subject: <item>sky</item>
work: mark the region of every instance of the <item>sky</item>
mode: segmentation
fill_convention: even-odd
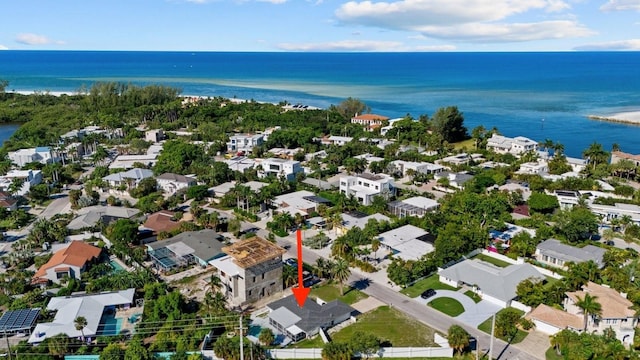
[[[640,50],[640,0],[396,0],[370,1],[312,0],[21,0],[5,2],[2,7],[3,17],[0,33],[0,50],[129,50],[162,51],[294,51],[302,52],[389,51],[589,51]]]

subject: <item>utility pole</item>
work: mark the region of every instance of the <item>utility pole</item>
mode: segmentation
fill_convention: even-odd
[[[3,329],[3,334],[6,340],[7,349],[7,353],[9,357],[10,360],[14,359],[13,358],[11,351],[10,345],[7,334],[6,329],[7,328]]]
[[[494,312],[492,319],[492,324],[490,341],[489,354],[489,358],[492,359],[493,347],[494,339],[495,323],[496,319],[496,315]]]
[[[243,315],[241,312],[240,316],[239,325],[240,343],[240,360],[244,360],[243,343]]]

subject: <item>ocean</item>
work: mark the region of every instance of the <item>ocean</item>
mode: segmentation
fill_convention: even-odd
[[[0,78],[10,81],[7,91],[60,91],[73,92],[96,81],[112,81],[129,82],[142,85],[156,83],[179,87],[184,95],[219,96],[277,103],[284,100],[324,108],[350,97],[359,98],[372,108],[372,112],[391,117],[431,115],[440,107],[455,105],[463,112],[468,130],[478,125],[488,128],[496,127],[506,136],[526,136],[538,141],[548,138],[564,144],[567,155],[577,157],[595,140],[608,149],[617,142],[623,151],[640,153],[640,126],[628,125],[589,120],[586,115],[608,115],[619,112],[640,110],[640,52],[486,53],[283,53],[173,52],[21,51],[0,51]]]

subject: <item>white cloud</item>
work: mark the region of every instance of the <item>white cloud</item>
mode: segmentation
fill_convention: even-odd
[[[15,41],[22,44],[31,45],[45,45],[50,43],[50,40],[46,37],[41,35],[30,33],[21,33],[16,36],[16,37]]]
[[[293,51],[320,51],[353,51],[357,52],[362,51],[406,51],[401,42],[387,41],[355,40],[344,40],[342,41],[319,43],[305,43],[301,44],[287,43],[278,44],[277,47],[282,50]]]
[[[565,20],[524,23],[512,23],[507,20],[510,16],[518,15],[533,11],[554,12],[558,13],[570,8],[569,4],[562,0],[401,0],[388,2],[352,1],[345,3],[335,11],[335,17],[343,23],[377,27],[386,29],[419,32],[427,37],[457,40],[481,40],[491,42],[505,42],[550,39],[585,36],[593,33],[588,29],[576,21],[566,20],[566,14],[562,14]]]
[[[289,0],[256,0],[259,2],[266,2],[274,4],[282,4],[287,2]]]
[[[630,40],[625,40],[606,42],[600,43],[588,44],[580,46],[574,48],[574,50],[595,51],[620,50],[630,50],[635,51],[640,50],[640,39],[628,39]]]
[[[591,30],[573,21],[562,20],[556,21],[548,21],[533,23],[470,23],[458,25],[454,27],[446,26],[429,26],[417,27],[415,30],[419,31],[427,37],[465,41],[480,41],[493,43],[508,42],[519,42],[550,39],[558,39],[565,38],[582,37],[594,34]]]
[[[9,48],[1,44],[0,45],[0,50],[8,50]]]
[[[608,2],[602,5],[600,8],[601,11],[626,11],[631,10],[640,11],[640,0],[608,0]]]

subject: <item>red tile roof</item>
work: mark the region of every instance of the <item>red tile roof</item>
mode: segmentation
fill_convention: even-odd
[[[36,280],[45,276],[48,269],[54,268],[58,269],[62,265],[68,265],[82,267],[88,262],[95,258],[99,257],[101,253],[102,249],[80,241],[73,241],[69,246],[55,253],[48,262],[41,266],[35,274],[33,279]]]
[[[383,120],[388,120],[389,118],[385,116],[373,114],[360,114],[362,115],[355,116],[351,119],[355,119],[369,121],[380,120],[385,121]]]
[[[180,226],[180,222],[173,220],[175,213],[169,211],[163,210],[150,215],[149,216],[146,221],[143,225],[144,227],[152,230],[157,233],[164,231],[169,232],[176,229]]]

